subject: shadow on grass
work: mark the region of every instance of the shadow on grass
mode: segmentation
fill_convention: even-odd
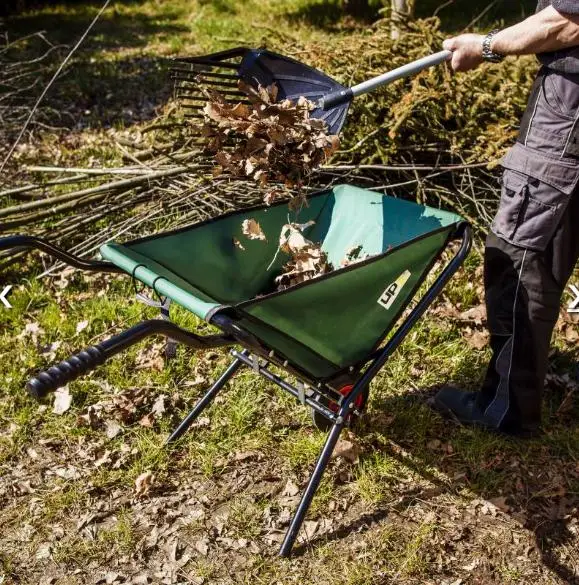
[[[490,2],[486,0],[437,0],[423,0],[417,3],[417,17],[425,18],[436,14],[441,20],[441,29],[446,32],[459,32],[470,25],[477,19],[476,28],[484,29],[496,24],[511,25],[525,18],[534,13],[537,5],[536,0],[512,0],[508,2]]]
[[[377,523],[386,520],[392,512],[405,510],[417,500],[425,501],[444,493],[456,494],[465,489],[475,493],[482,500],[504,498],[505,508],[501,508],[521,526],[533,532],[542,563],[566,583],[578,585],[577,567],[567,565],[561,558],[561,552],[577,547],[578,536],[569,529],[569,519],[579,507],[579,475],[576,470],[579,456],[579,405],[575,405],[573,411],[556,415],[565,396],[549,391],[545,401],[545,435],[540,438],[525,441],[464,428],[450,424],[431,412],[425,401],[436,393],[437,387],[373,401],[372,412],[361,421],[357,435],[368,444],[375,442],[376,435],[388,437],[389,445],[375,443],[375,449],[429,482],[433,487],[414,489],[404,493],[394,506],[387,504],[378,505],[372,513],[363,515],[338,529],[334,535],[319,537],[318,542],[338,540],[353,532],[364,532]],[[567,366],[576,359],[576,354],[558,354],[556,362]],[[393,414],[395,419],[384,417],[383,413]],[[452,486],[440,477],[451,478]],[[433,447],[432,441],[438,441],[441,445]]]
[[[166,101],[171,91],[167,76],[167,62],[151,54],[140,54],[138,50],[154,42],[171,46],[174,42],[177,51],[181,35],[191,32],[189,28],[179,23],[180,13],[169,5],[162,13],[162,17],[139,9],[140,2],[123,2],[114,4],[104,12],[67,67],[43,101],[44,114],[41,120],[46,126],[59,128],[106,127],[117,124],[124,125],[153,118],[156,114],[155,109]],[[4,25],[12,41],[42,31],[50,43],[60,46],[39,67],[36,82],[29,90],[20,93],[20,100],[33,102],[70,49],[86,29],[100,6],[100,2],[70,2],[8,17]],[[42,55],[48,45],[40,46],[38,38],[15,45],[10,52],[10,60],[21,61]]]
[[[338,0],[321,0],[317,2],[311,2],[305,3],[287,14],[287,18],[293,21],[306,23],[312,26],[329,32],[337,30],[351,29],[369,25],[379,17],[377,6],[370,6],[366,0],[357,0],[353,2],[348,2],[346,6]]]
[[[143,2],[126,0],[112,3],[106,11],[102,14],[92,30],[83,43],[79,54],[89,57],[92,52],[110,49],[128,49],[142,47],[150,43],[152,36],[162,41],[179,32],[189,32],[188,28],[179,23],[179,19],[183,17],[182,9],[174,8],[170,2],[162,11],[153,13],[142,6]],[[63,2],[56,4],[52,3],[39,9],[12,15],[5,20],[5,27],[10,31],[12,38],[39,31],[45,31],[52,42],[69,44],[77,40],[86,29],[102,5],[100,1],[93,0],[88,2]]]

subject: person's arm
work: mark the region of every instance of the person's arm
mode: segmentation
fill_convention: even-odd
[[[579,6],[577,6],[577,15],[558,11],[555,7],[550,6],[515,25],[505,29],[496,34],[492,40],[491,50],[502,55],[516,55],[533,54],[554,51],[579,45]],[[471,34],[464,34],[444,41],[442,48],[453,51],[451,66],[456,71],[464,71],[477,67],[482,61],[482,45],[485,35]]]

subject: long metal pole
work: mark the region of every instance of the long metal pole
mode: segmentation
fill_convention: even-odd
[[[351,88],[353,96],[358,96],[371,91],[400,79],[414,75],[422,71],[427,68],[435,66],[449,60],[452,55],[452,51],[444,50],[419,59],[356,85]]]
[[[363,82],[349,88],[344,88],[333,92],[322,97],[319,102],[319,107],[325,110],[350,102],[355,97],[373,91],[378,88],[389,84],[399,79],[411,76],[416,74],[427,68],[443,63],[451,58],[453,52],[444,50],[417,60]]]

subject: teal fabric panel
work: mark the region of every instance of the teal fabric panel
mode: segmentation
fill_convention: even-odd
[[[334,188],[316,224],[309,234],[312,240],[323,242],[322,248],[328,253],[329,259],[335,268],[339,268],[348,250],[359,245],[363,246],[361,256],[380,254],[425,234],[462,221],[460,217],[454,214],[348,185],[341,185]]]
[[[282,253],[276,255],[282,226],[289,220],[294,222],[297,214],[289,210],[286,203],[237,213],[219,218],[201,225],[195,225],[188,229],[127,243],[125,247],[140,255],[168,268],[173,273],[222,304],[235,304],[274,290],[274,278],[281,272],[281,268],[288,258]],[[329,195],[325,193],[310,199],[309,206],[299,211],[299,221],[304,223],[310,220],[316,220]],[[251,240],[242,234],[243,219],[256,219],[268,240]],[[235,245],[234,239],[240,242],[244,250]]]
[[[299,342],[335,366],[344,367],[363,359],[394,323],[400,312],[408,303],[416,286],[422,282],[429,266],[444,245],[451,227],[429,236],[393,251],[386,256],[352,268],[344,270],[287,291],[245,304],[240,309],[255,319]],[[282,354],[299,365],[306,366],[302,361],[302,355],[290,344],[262,330],[258,333],[262,339]],[[391,305],[386,309],[379,301],[383,295],[407,270],[411,273]],[[252,332],[252,326],[250,322],[246,327]],[[318,370],[312,374],[321,375]]]

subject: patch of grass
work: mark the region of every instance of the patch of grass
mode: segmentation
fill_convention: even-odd
[[[60,490],[47,492],[41,500],[41,504],[43,507],[43,516],[46,522],[50,522],[71,512],[78,509],[89,500],[86,492],[80,484],[67,482],[62,484]]]
[[[322,516],[327,514],[332,515],[328,508],[331,501],[335,501],[337,492],[338,491],[335,485],[333,478],[329,475],[324,475],[317,490],[313,501],[310,508],[309,515],[312,517]]]
[[[228,528],[234,538],[252,540],[258,537],[263,528],[263,511],[267,504],[265,501],[254,501],[247,498],[239,498],[234,500],[229,509]]]
[[[520,583],[524,576],[524,572],[519,568],[517,567],[501,566],[498,571],[504,581],[502,581],[506,584],[513,584]]]
[[[55,563],[79,565],[103,558],[112,558],[116,555],[127,554],[131,551],[135,541],[135,536],[128,512],[121,510],[117,516],[115,523],[112,527],[99,530],[95,539],[90,539],[77,534],[66,536],[56,544],[52,553]]]
[[[358,492],[364,502],[371,504],[376,504],[385,500],[391,493],[391,485],[400,481],[406,470],[402,469],[400,463],[390,457],[385,453],[378,452],[363,460],[362,464],[358,468],[356,474],[355,490]]]
[[[127,470],[125,478],[127,485],[132,487],[137,477],[141,474],[147,471],[152,471],[161,482],[166,473],[170,462],[170,453],[165,447],[163,437],[156,433],[144,430],[137,432],[132,443],[133,451],[135,452],[133,462]]]
[[[423,554],[423,550],[428,544],[436,528],[435,524],[431,522],[424,522],[411,537],[404,548],[399,555],[397,575],[408,577],[411,576],[415,577],[423,574],[427,571],[428,563]]]
[[[326,435],[318,432],[313,431],[311,429],[300,429],[292,433],[279,444],[279,451],[281,455],[293,471],[312,464],[317,458],[326,439]]]

